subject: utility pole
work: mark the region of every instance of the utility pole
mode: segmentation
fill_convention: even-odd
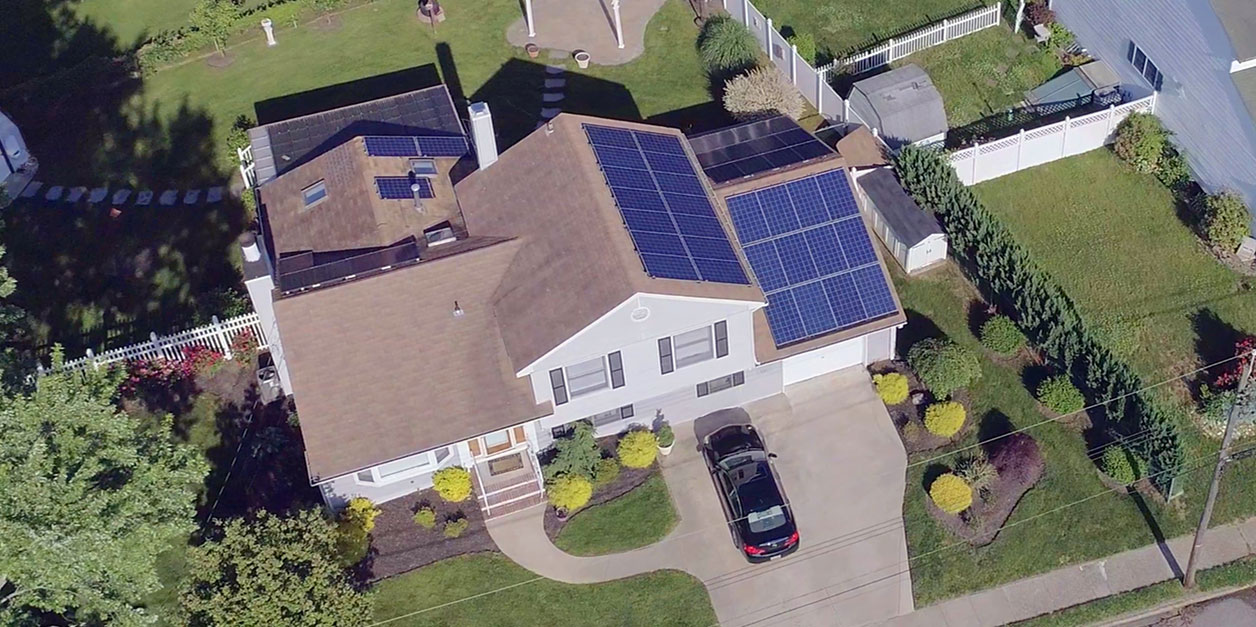
[[[1228,460],[1228,450],[1233,440],[1241,411],[1247,401],[1245,392],[1252,374],[1253,364],[1256,360],[1256,350],[1247,356],[1247,362],[1243,369],[1234,404],[1230,407],[1225,431],[1220,448],[1214,474],[1194,540],[1183,582],[1186,588],[1194,588],[1198,557],[1201,552],[1224,470]]]

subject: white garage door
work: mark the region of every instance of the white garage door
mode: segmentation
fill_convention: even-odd
[[[799,382],[824,374],[863,363],[865,351],[865,335],[839,343],[783,359],[783,377],[785,385]]]

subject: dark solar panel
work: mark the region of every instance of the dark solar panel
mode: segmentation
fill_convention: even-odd
[[[391,266],[417,260],[419,256],[418,244],[413,241],[408,241],[401,244],[375,250],[325,263],[288,271],[281,270],[278,279],[280,291],[287,292],[339,281],[385,268]]]
[[[849,327],[893,313],[897,308],[844,172],[837,170],[727,198],[727,205],[746,257],[768,299],[767,317],[776,345],[781,346]]]
[[[584,128],[601,169],[647,273],[652,277],[740,284],[750,283],[725,231],[716,216],[706,191],[679,138],[666,134],[627,130],[586,124]]]
[[[375,181],[378,193],[381,199],[413,199],[414,193],[411,186],[417,184],[419,188],[418,193],[420,198],[435,198],[431,183],[428,179],[415,177],[398,176],[396,177],[376,177]]]
[[[748,123],[688,138],[706,175],[714,182],[721,183],[821,157],[834,153],[829,147],[784,115]]]
[[[364,138],[366,152],[369,156],[386,157],[461,157],[469,152],[467,141],[464,137],[428,136],[370,136]]]

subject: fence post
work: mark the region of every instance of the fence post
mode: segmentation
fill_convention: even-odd
[[[791,83],[796,89],[796,68],[798,57],[797,47],[796,44],[791,44],[791,50],[792,54],[791,59]]]
[[[722,4],[722,8],[726,10],[724,11],[727,11],[727,0],[721,0]]]
[[[155,331],[150,331],[150,343],[152,346],[153,357],[163,357],[160,338]]]
[[[1153,90],[1151,97],[1151,101],[1150,106],[1148,113],[1155,113],[1156,106],[1158,99],[1158,91]]]
[[[1065,116],[1061,146],[1061,158],[1067,154],[1067,141],[1069,129],[1071,125],[1071,117]]]
[[[949,41],[949,35],[948,31],[949,27],[949,20],[945,18],[942,20],[943,38],[943,42]]]
[[[85,352],[86,352],[86,356],[93,369],[94,370],[98,370],[98,364],[97,364],[94,352],[91,348],[87,348]]]
[[[221,324],[216,314],[211,317],[211,322],[215,335],[216,340],[222,348],[223,355],[227,359],[233,359],[227,335]]]
[[[894,38],[890,37],[887,41],[887,64],[896,60],[894,56]]]
[[[817,77],[816,84],[817,101],[816,104],[817,112],[823,117],[824,112],[823,107],[824,97],[823,93],[824,81],[824,73],[817,71],[815,76]]]
[[[743,25],[748,24],[749,20],[749,14],[748,10],[749,0],[742,0],[742,16],[741,20]]]
[[[969,185],[974,185],[977,181],[976,179],[977,163],[980,153],[980,141],[974,141],[972,159],[970,180]]]
[[[991,6],[995,8],[995,13],[996,19],[995,26],[1001,24],[1001,17],[1002,7],[1001,2],[997,4]],[[1015,30],[1016,26],[1013,26],[1013,30]]]
[[[1016,172],[1021,169],[1024,138],[1025,134],[1025,130],[1022,128],[1018,133],[1018,146],[1016,161]]]
[[[1114,116],[1114,111],[1115,105],[1109,105],[1107,112],[1106,128],[1105,137],[1105,142],[1107,137],[1107,136],[1111,134],[1113,125],[1112,121]]]
[[[769,54],[770,59],[773,55],[772,48],[772,39],[771,34],[773,30],[773,22],[771,18],[765,16],[764,48]]]

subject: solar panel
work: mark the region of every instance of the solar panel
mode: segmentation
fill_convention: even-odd
[[[584,129],[605,179],[647,273],[652,277],[743,284],[750,282],[726,232],[716,216],[706,191],[680,139],[671,135],[585,124]]]
[[[836,170],[727,198],[727,203],[736,233],[756,278],[768,297],[767,317],[776,345],[781,346],[850,327],[893,313],[897,308],[844,172]]]
[[[755,121],[689,138],[706,175],[717,184],[833,154],[829,147],[787,117],[779,116],[763,120]]]
[[[376,177],[375,182],[380,199],[412,199],[415,195],[411,188],[413,184],[419,185],[419,198],[435,198],[434,192],[430,180],[423,178],[414,178],[402,176],[395,177]]]
[[[455,136],[368,136],[363,139],[368,156],[387,157],[461,157],[469,152],[469,147],[465,137]]]

